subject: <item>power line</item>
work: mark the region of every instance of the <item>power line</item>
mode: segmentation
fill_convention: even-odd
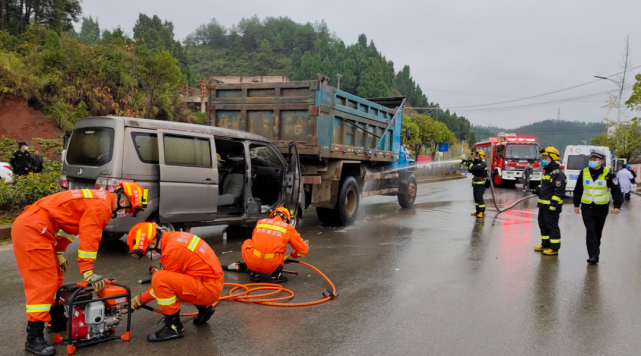
[[[590,81],[584,83],[565,88],[545,93],[532,96],[515,99],[506,101],[490,103],[485,104],[475,105],[456,107],[450,107],[449,109],[453,110],[455,109],[474,108],[504,104],[519,101],[527,100],[548,95],[565,91],[573,89],[590,84],[601,81],[601,79],[598,79]],[[620,72],[607,76],[607,78],[623,73],[624,72]],[[641,65],[628,69],[631,70],[641,68]],[[414,109],[420,109],[419,107]]]

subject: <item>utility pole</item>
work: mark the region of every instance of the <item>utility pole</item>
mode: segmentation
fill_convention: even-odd
[[[560,121],[560,108],[558,108],[557,119],[557,121]]]
[[[583,145],[587,145],[587,141],[585,140],[579,140],[585,144]]]
[[[337,78],[337,89],[341,90],[340,89],[340,81],[343,75],[338,73],[335,75]]]
[[[614,80],[607,77],[595,76],[595,78],[603,79],[611,81],[615,83],[619,88],[619,94],[617,100],[617,123],[616,128],[618,129],[621,123],[620,120],[620,112],[622,93],[624,89],[625,82],[628,66],[629,68],[629,36],[626,36],[626,42],[623,61],[623,70],[621,80]]]

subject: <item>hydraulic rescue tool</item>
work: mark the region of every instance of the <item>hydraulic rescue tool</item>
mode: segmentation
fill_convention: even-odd
[[[58,289],[54,306],[65,308],[63,313],[52,313],[52,325],[66,324],[66,334],[64,338],[58,333],[62,330],[54,330],[55,334],[54,339],[56,343],[63,343],[67,345],[67,354],[73,354],[77,348],[84,347],[112,340],[130,340],[131,313],[127,315],[126,330],[122,335],[116,335],[115,329],[121,324],[124,304],[131,309],[131,293],[128,287],[117,283],[116,280],[107,280],[107,287],[96,293],[89,283],[85,282],[74,284],[64,285]]]

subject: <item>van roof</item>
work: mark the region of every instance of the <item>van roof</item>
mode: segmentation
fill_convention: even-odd
[[[147,129],[160,129],[205,134],[210,134],[214,136],[220,136],[268,142],[270,141],[265,137],[243,131],[203,125],[168,121],[136,118],[112,116],[97,116],[80,119],[76,122],[76,127],[86,127],[95,125],[101,121],[119,121],[123,122],[125,127],[137,127]]]

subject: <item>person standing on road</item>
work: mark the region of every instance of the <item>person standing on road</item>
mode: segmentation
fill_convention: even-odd
[[[28,145],[24,142],[19,142],[19,150],[13,152],[10,161],[10,165],[12,166],[14,174],[18,176],[24,176],[29,174],[32,170],[31,163],[31,156],[28,150]]]
[[[589,165],[579,174],[573,195],[574,203],[574,210],[577,215],[581,212],[586,230],[586,244],[589,257],[587,262],[591,264],[595,264],[599,262],[601,238],[606,219],[609,211],[610,197],[608,190],[610,190],[614,203],[613,214],[619,214],[623,199],[618,179],[614,175],[609,168],[603,166],[605,158],[604,154],[593,149],[590,154]]]
[[[63,283],[63,274],[66,270],[67,264],[64,254],[74,235],[79,235],[78,262],[85,281],[90,283],[96,291],[103,289],[106,283],[103,277],[94,273],[93,268],[102,234],[102,230],[110,219],[129,213],[134,216],[146,206],[146,195],[142,187],[136,183],[125,182],[120,184],[114,193],[89,189],[65,191],[48,196],[27,207],[14,223],[11,230],[14,256],[23,281],[26,298],[26,311],[28,322],[25,350],[38,355],[53,355],[56,350],[43,338],[44,322],[51,322],[51,331],[55,333],[66,330],[66,323],[64,315],[64,305],[52,305],[56,291]],[[59,230],[64,230],[65,234],[55,232]]]
[[[534,248],[535,251],[541,251],[546,255],[557,255],[561,245],[561,234],[559,226],[559,216],[562,211],[563,199],[567,182],[567,178],[561,170],[559,166],[560,154],[556,148],[549,146],[541,151],[542,159],[541,163],[544,171],[540,185],[532,192],[539,196],[538,201],[538,221],[541,233],[541,245]]]
[[[631,191],[636,189],[636,181],[637,175],[630,165],[627,165],[627,170],[631,173],[633,177],[631,180]],[[630,194],[628,194],[627,199],[628,200],[630,200]]]
[[[473,195],[476,206],[476,212],[470,215],[483,219],[486,208],[483,196],[485,192],[485,181],[487,178],[487,166],[483,159],[485,159],[485,151],[476,151],[474,157],[474,161],[469,165],[469,169],[473,176],[472,179]]]
[[[618,180],[621,191],[624,196],[625,200],[630,200],[630,194],[631,189],[632,181],[634,178],[630,171],[627,169],[621,169],[616,175],[617,180]]]
[[[135,225],[128,234],[127,241],[132,256],[140,260],[144,255],[153,260],[160,259],[161,269],[154,273],[151,281],[152,287],[140,295],[133,298],[131,304],[132,308],[137,309],[155,299],[165,315],[164,320],[165,326],[160,330],[147,336],[147,341],[152,342],[157,342],[180,338],[184,337],[184,328],[180,318],[180,302],[190,303],[197,307],[198,314],[193,323],[197,325],[206,323],[215,312],[213,306],[220,298],[223,288],[223,271],[220,263],[214,252],[207,243],[195,235],[184,232],[175,232],[163,231],[154,223],[145,222]]]
[[[31,164],[33,173],[41,173],[44,167],[43,160],[43,158],[38,149],[37,149],[35,150],[34,151],[34,156],[31,157]]]
[[[251,278],[252,282],[261,282],[261,273],[271,273],[271,283],[282,283],[288,281],[288,278],[282,275],[283,265],[284,261],[302,257],[309,252],[309,247],[301,237],[294,227],[290,225],[292,213],[284,207],[279,207],[272,212],[269,219],[263,219],[258,222],[252,234],[252,238],[245,241],[242,246],[242,256],[248,270],[251,271]],[[291,255],[285,255],[287,251],[287,244],[290,244],[294,251]]]
[[[533,163],[529,162],[527,166],[525,168],[523,172],[523,186],[522,191],[526,191],[530,189],[530,180],[531,176],[533,173]]]

